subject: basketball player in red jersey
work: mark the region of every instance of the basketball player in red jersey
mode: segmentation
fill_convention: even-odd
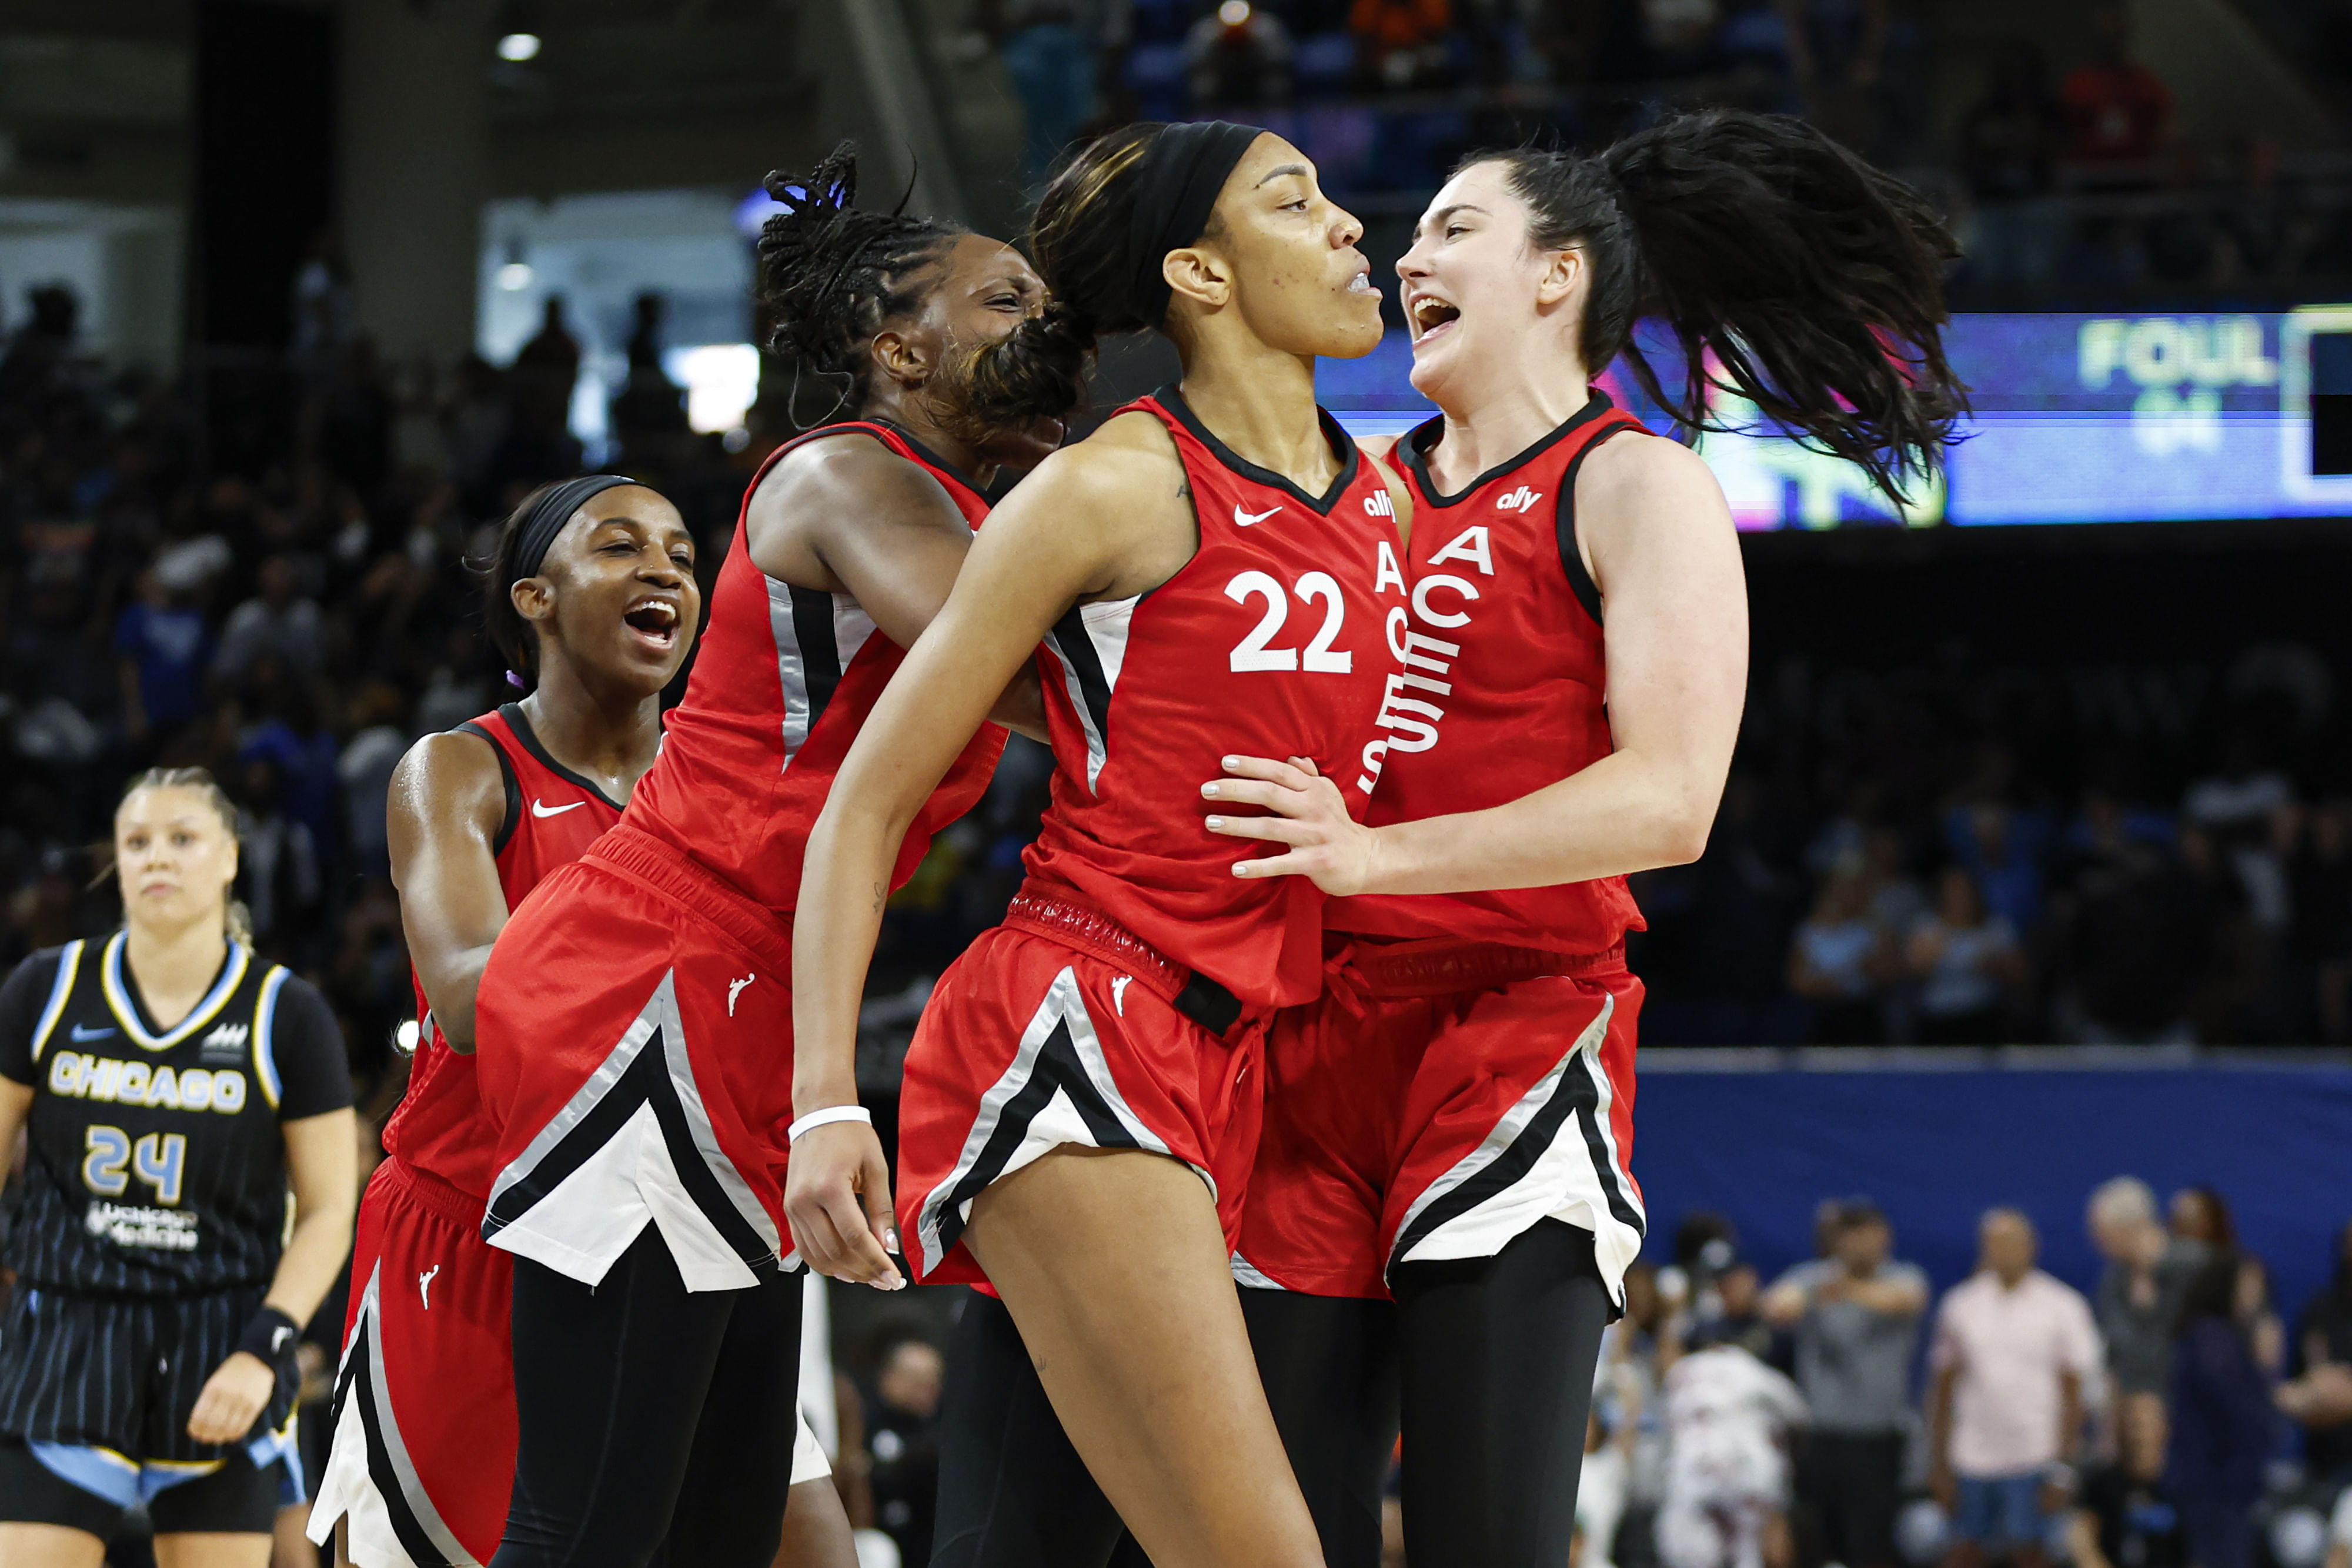
[[[776,1550],[793,1447],[801,1297],[779,1212],[790,1103],[790,951],[803,837],[866,710],[948,591],[986,507],[979,487],[1001,458],[1035,456],[1026,429],[969,418],[964,391],[973,350],[1010,333],[1043,303],[1036,275],[1010,248],[922,219],[855,210],[855,152],[845,144],[805,178],[770,177],[782,207],[760,240],[772,346],[832,388],[854,419],[813,432],[774,454],[751,486],[684,702],[668,715],[661,752],[609,833],[541,884],[509,921],[483,973],[476,1019],[482,1100],[497,1131],[482,1235],[514,1258],[513,1329],[519,1447],[512,1499],[494,1564],[639,1568],[656,1554],[700,1568],[766,1568]],[[1004,737],[975,716],[888,881],[912,873],[931,831],[962,813],[983,790]],[[1003,717],[1035,711],[1035,690],[1008,671]]]
[[[1640,922],[1624,874],[1696,859],[1705,845],[1738,732],[1746,675],[1746,605],[1738,547],[1722,493],[1696,453],[1649,434],[1591,383],[1618,355],[1686,428],[1707,424],[1706,375],[1823,448],[1862,465],[1888,494],[1937,462],[1962,399],[1940,346],[1946,231],[1919,195],[1794,120],[1722,111],[1670,120],[1591,157],[1526,151],[1473,157],[1436,196],[1399,267],[1415,350],[1412,382],[1443,411],[1396,444],[1415,496],[1411,602],[1386,628],[1400,664],[1368,758],[1383,764],[1370,816],[1360,823],[1344,782],[1265,756],[1234,758],[1203,795],[1277,813],[1211,819],[1212,831],[1288,849],[1234,866],[1240,880],[1303,874],[1334,895],[1326,919],[1348,937],[1320,1008],[1288,1016],[1272,1044],[1267,1126],[1234,1270],[1244,1282],[1347,1321],[1392,1290],[1401,1328],[1406,1549],[1416,1567],[1529,1568],[1567,1560],[1597,1343],[1646,1226],[1630,1162],[1638,983],[1623,967],[1623,934]],[[1680,345],[1684,382],[1670,397],[1631,335],[1640,315],[1661,315]],[[1288,1342],[1299,1356],[1352,1343],[1338,1332]],[[1298,1372],[1344,1388],[1350,1367]]]
[[[1284,1458],[1235,1302],[1219,1206],[1239,1197],[1255,1140],[1259,1039],[1274,1009],[1309,999],[1321,986],[1321,896],[1305,883],[1237,882],[1224,849],[1202,832],[1193,765],[1212,767],[1234,725],[1283,753],[1351,765],[1370,738],[1391,660],[1379,628],[1405,601],[1398,494],[1313,402],[1314,357],[1369,352],[1381,330],[1356,220],[1327,200],[1297,150],[1255,127],[1133,126],[1090,145],[1055,178],[1032,225],[1032,248],[1054,300],[1041,318],[982,361],[982,384],[1018,409],[1066,408],[1095,332],[1160,328],[1178,345],[1185,374],[1039,467],[982,530],[952,594],[858,737],[809,844],[795,955],[795,1137],[786,1206],[802,1254],[824,1272],[856,1281],[895,1278],[887,1176],[852,1075],[858,998],[899,839],[998,689],[1039,645],[1056,769],[1052,800],[1012,910],[940,978],[909,1051],[901,1102],[899,1224],[919,1278],[988,1281],[1003,1296],[1075,1448],[1159,1568],[1320,1563],[1314,1525]],[[958,1455],[943,1451],[941,1548],[981,1562],[1034,1562],[1026,1542],[959,1542]],[[1374,779],[1346,774],[1360,806]],[[1108,1517],[1097,1561],[1118,1538]]]
[[[486,1561],[495,1549],[508,1511],[515,1444],[509,1317],[511,1259],[482,1244],[477,1228],[492,1175],[473,1061],[455,1046],[470,1046],[481,967],[509,911],[549,872],[575,859],[612,824],[660,742],[659,695],[685,661],[700,619],[691,537],[667,499],[618,476],[600,475],[547,486],[521,504],[502,530],[487,580],[487,623],[515,669],[533,676],[531,695],[416,745],[395,775],[389,825],[423,1027],[405,1097],[385,1130],[386,1151],[362,1207],[331,1450],[310,1529],[320,1542],[342,1521],[341,1560],[362,1568],[416,1568]],[[803,1549],[794,1561],[845,1568],[855,1560],[845,1518],[814,1438],[803,1433],[786,1530]]]

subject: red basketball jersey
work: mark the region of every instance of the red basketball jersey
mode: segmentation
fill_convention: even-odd
[[[1414,496],[1410,608],[1389,612],[1390,646],[1405,668],[1381,713],[1386,764],[1367,820],[1376,825],[1497,807],[1575,774],[1614,749],[1607,714],[1601,597],[1578,552],[1572,495],[1581,459],[1601,442],[1641,424],[1595,388],[1583,410],[1538,443],[1448,497],[1431,479],[1426,458],[1444,433],[1435,418],[1403,436],[1395,452]],[[1461,937],[1574,953],[1604,951],[1643,921],[1622,876],[1544,887],[1416,896],[1366,896],[1332,900],[1326,918],[1335,929],[1393,937]]]
[[[869,711],[905,657],[850,596],[802,588],[768,577],[751,561],[740,517],[734,545],[721,567],[685,700],[667,716],[661,756],[635,789],[625,816],[631,825],[666,841],[752,899],[782,914],[795,908],[806,841],[835,774]],[[963,750],[906,835],[893,875],[894,888],[910,877],[938,831],[967,812],[985,790],[1006,738],[1003,728],[986,724]],[[814,430],[777,449],[746,492],[745,512],[760,480],[783,455],[809,440],[852,431],[869,436],[930,475],[976,528],[989,504],[964,476],[893,425],[853,421]]]
[[[1241,880],[1230,869],[1261,847],[1208,832],[1202,819],[1218,808],[1199,794],[1227,754],[1312,758],[1361,812],[1379,770],[1366,757],[1394,663],[1381,634],[1382,612],[1407,601],[1392,507],[1380,471],[1327,414],[1323,425],[1343,465],[1327,493],[1312,497],[1278,475],[1243,461],[1203,427],[1171,387],[1129,406],[1160,418],[1173,438],[1187,476],[1200,538],[1195,556],[1167,582],[1136,598],[1076,606],[1048,636],[1040,663],[1056,768],[1040,836],[1024,859],[1032,878],[1071,887],[1171,959],[1215,979],[1251,1008],[1303,1003],[1320,990],[1322,895],[1305,877]]]
[[[623,809],[591,780],[565,768],[544,749],[520,705],[511,703],[458,727],[489,742],[498,755],[505,787],[505,813],[495,848],[497,869],[509,912],[550,872],[578,858],[619,819]],[[383,1131],[386,1152],[477,1197],[487,1197],[495,1172],[490,1132],[484,1121],[474,1058],[451,1050],[431,1016],[424,990],[412,973],[421,1031],[404,1097]]]

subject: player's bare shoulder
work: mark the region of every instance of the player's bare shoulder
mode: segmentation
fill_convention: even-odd
[[[396,839],[455,829],[495,835],[505,816],[507,803],[504,770],[496,745],[485,736],[459,728],[426,736],[414,743],[393,772],[387,801],[388,822]]]

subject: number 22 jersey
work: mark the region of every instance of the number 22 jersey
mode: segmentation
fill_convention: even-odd
[[[1199,793],[1230,755],[1311,758],[1361,818],[1380,770],[1377,721],[1397,665],[1383,632],[1384,612],[1407,601],[1396,526],[1383,473],[1327,414],[1322,420],[1341,471],[1320,497],[1241,458],[1204,427],[1172,386],[1120,411],[1150,413],[1165,425],[1182,462],[1199,530],[1197,553],[1168,581],[1138,597],[1075,607],[1049,634],[1040,664],[1055,762],[1051,806],[1024,864],[1034,883],[1068,886],[1167,957],[1218,981],[1252,1010],[1308,1001],[1320,990],[1322,894],[1306,877],[1241,879],[1234,863],[1280,848],[1211,833],[1202,819],[1220,809]]]
[[[125,932],[33,955],[0,988],[0,1075],[33,1089],[24,1202],[10,1228],[5,1260],[27,1282],[67,1291],[164,1297],[268,1281],[275,1271],[289,1212],[281,1124],[351,1106],[352,1099],[342,1040],[326,1000],[306,982],[232,941],[214,983],[187,1016],[167,1030],[152,1023],[128,969]]]

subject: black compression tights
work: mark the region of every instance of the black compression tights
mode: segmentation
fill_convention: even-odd
[[[1150,1568],[1062,1430],[1007,1309],[995,1299],[974,1293],[957,1329],[943,1405],[940,1505],[931,1568]],[[1327,1568],[1378,1568],[1380,1496],[1397,1423],[1394,1317],[1390,1303],[1243,1291],[1243,1306],[1272,1408],[1321,1534]]]
[[[751,1290],[688,1293],[656,1228],[650,1225],[594,1289],[524,1259],[515,1261],[513,1333],[520,1444],[508,1524],[492,1568],[769,1568],[777,1548],[794,1451],[802,1289],[798,1276],[770,1273]]]
[[[1547,1568],[1568,1562],[1593,1375],[1612,1302],[1595,1264],[1591,1234],[1548,1218],[1514,1239],[1496,1258],[1399,1264],[1391,1269],[1403,1351],[1403,1516],[1407,1556],[1414,1568]]]

